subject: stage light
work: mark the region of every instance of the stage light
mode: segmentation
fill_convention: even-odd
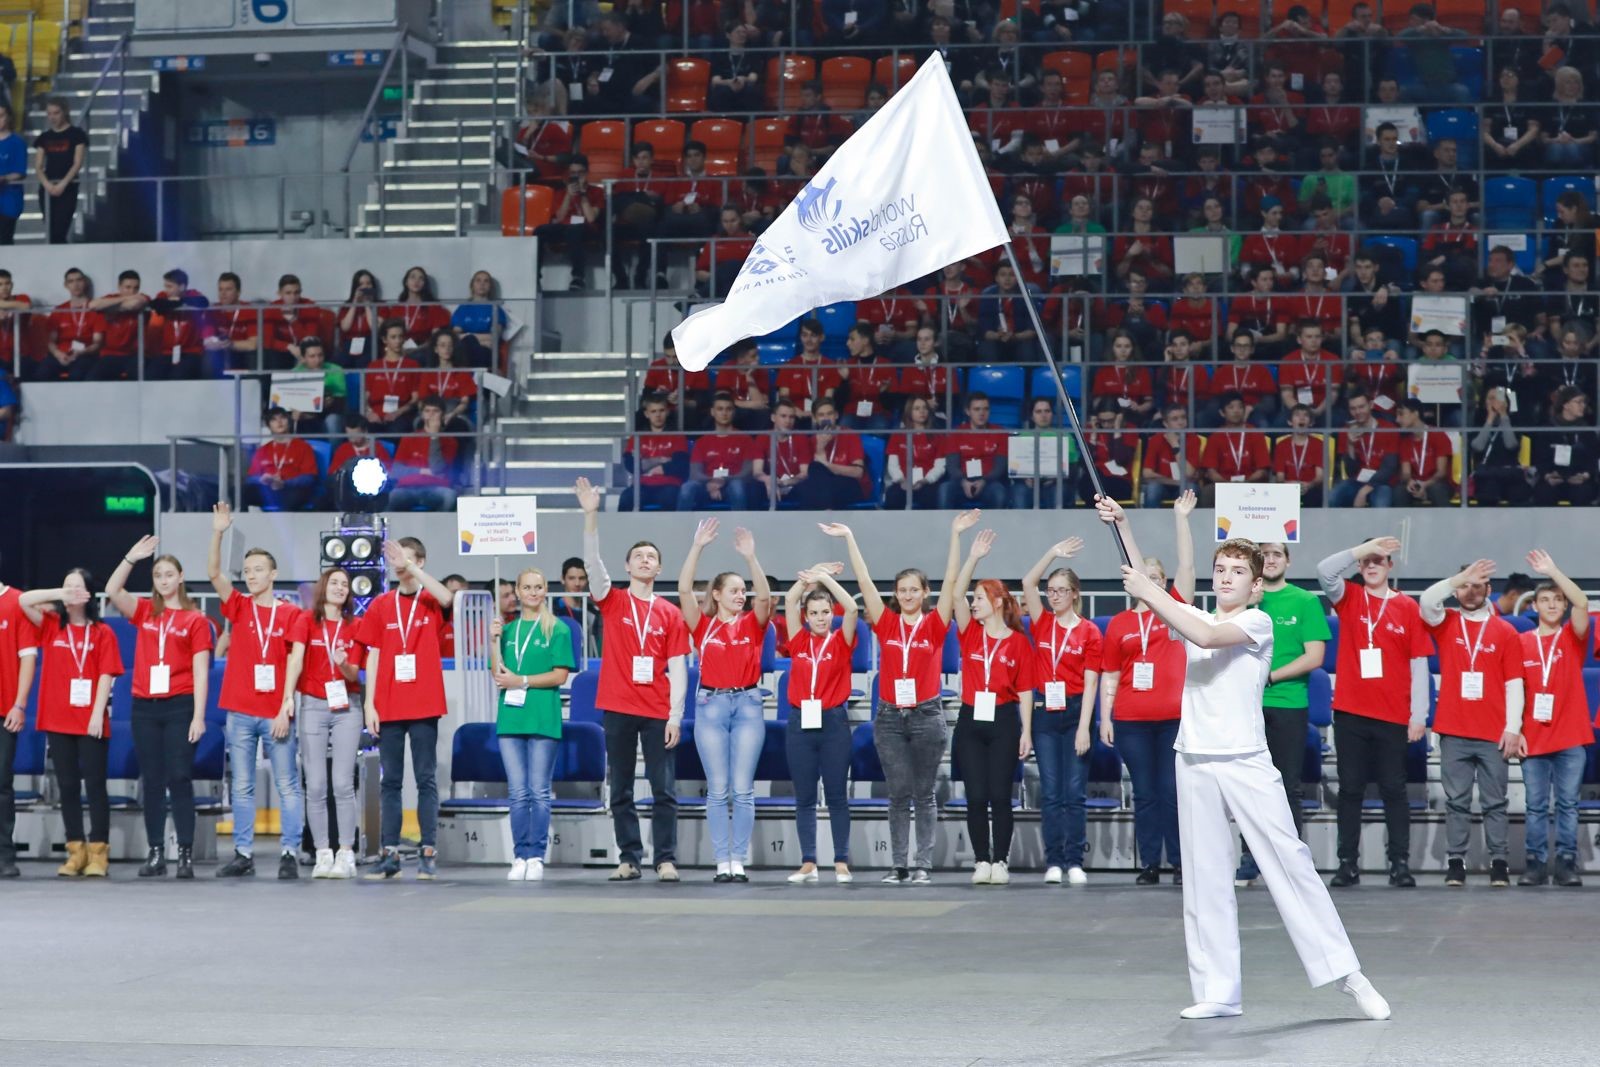
[[[354,576],[351,580],[351,590],[353,595],[360,598],[370,597],[374,591],[374,585],[373,578],[369,575],[364,573]]]
[[[357,460],[350,472],[351,485],[360,496],[375,497],[383,491],[388,481],[388,474],[381,460],[369,456]]]
[[[348,553],[348,546],[345,539],[337,535],[324,535],[322,542],[322,554],[325,564],[332,563],[337,563],[343,560]]]
[[[373,558],[376,551],[376,545],[372,538],[364,536],[359,536],[352,539],[349,544],[350,553],[353,559],[363,561]]]

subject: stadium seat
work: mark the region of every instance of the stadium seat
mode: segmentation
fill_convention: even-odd
[[[1124,78],[1137,68],[1137,50],[1131,49],[1102,51],[1095,57],[1094,66],[1096,73],[1107,70],[1117,73],[1119,78]]]
[[[967,393],[984,392],[990,398],[991,412],[990,421],[997,426],[1012,428],[1020,426],[1026,381],[1024,370],[1017,366],[986,366],[974,367],[968,374]]]
[[[812,314],[823,327],[825,340],[829,342],[837,340],[841,345],[850,328],[857,323],[857,306],[855,302],[845,301],[818,307]]]
[[[1359,4],[1368,3],[1370,0],[1327,0],[1326,14],[1327,30],[1330,36],[1336,35],[1339,31],[1353,20],[1353,8]],[[1376,11],[1378,5],[1372,5]]]
[[[795,354],[795,347],[793,341],[762,341],[758,343],[758,361],[761,366],[776,366],[788,362]]]
[[[744,130],[743,123],[729,119],[713,118],[697,120],[689,129],[689,139],[701,142],[706,146],[708,173],[720,173],[725,170],[730,174],[737,173],[739,159],[742,153]],[[713,163],[720,169],[713,172]]]
[[[1467,89],[1470,99],[1482,99],[1485,87],[1484,50],[1478,47],[1458,47],[1450,49],[1455,63],[1457,81]],[[1477,16],[1478,26],[1481,31],[1483,6],[1479,3]],[[1475,146],[1480,143],[1475,137],[1472,142]],[[1440,21],[1444,21],[1444,16],[1441,8]]]
[[[1338,614],[1331,614],[1325,617],[1332,637],[1326,642],[1322,669],[1329,675],[1336,675],[1336,669],[1340,631],[1340,622]]]
[[[782,111],[798,111],[800,101],[799,90],[802,84],[815,80],[817,76],[816,63],[812,57],[792,54],[775,56],[768,61],[766,70],[765,101],[768,107]]]
[[[501,233],[506,236],[528,235],[533,233],[537,227],[550,222],[554,209],[554,190],[548,186],[535,184],[508,187],[501,193]]]
[[[909,55],[902,54],[897,57],[893,55],[887,55],[878,59],[874,66],[873,80],[887,89],[891,96],[915,75],[917,68],[917,60]]]
[[[1054,376],[1049,366],[1035,368],[1032,374],[1029,395],[1029,401],[1042,397],[1049,399],[1059,407],[1059,397],[1055,384]],[[1069,397],[1076,403],[1081,403],[1083,394],[1082,369],[1078,364],[1058,364],[1061,371],[1063,384]],[[1065,412],[1058,410],[1058,420],[1065,420]]]
[[[829,109],[841,112],[860,110],[864,105],[867,87],[872,77],[872,62],[864,58],[852,56],[834,56],[823,61],[821,65],[821,79],[823,90],[823,101]]]
[[[684,122],[669,119],[636,122],[632,135],[632,144],[648,143],[654,148],[656,161],[667,161],[672,164],[673,172],[677,173],[678,163],[682,156],[686,138]]]
[[[577,151],[585,155],[589,162],[589,175],[591,182],[624,177],[628,170],[627,150],[627,122],[620,120],[596,120],[584,124],[580,131]]]
[[[1452,108],[1428,112],[1424,117],[1424,125],[1429,143],[1434,146],[1442,139],[1450,138],[1456,140],[1458,151],[1458,166],[1464,170],[1475,168],[1477,163],[1480,125],[1474,111]]]
[[[879,507],[882,497],[887,446],[882,436],[867,434],[860,437],[865,457],[867,474],[871,480],[871,488],[865,499],[850,505],[848,510],[874,510]]]
[[[1087,779],[1090,791],[1085,806],[1090,810],[1114,810],[1122,808],[1122,766],[1119,755],[1114,747],[1103,744],[1096,731],[1091,741],[1090,764]],[[1101,792],[1110,795],[1094,796],[1097,785]]]
[[[1241,23],[1241,38],[1248,39],[1258,37],[1261,31],[1263,11],[1266,7],[1258,0],[1215,0],[1216,17],[1220,19],[1223,14],[1230,13],[1238,15]]]
[[[1479,0],[1434,0],[1435,18],[1442,25],[1473,35],[1482,34],[1485,28],[1485,5]],[[1481,97],[1483,78],[1483,63],[1482,50],[1476,48],[1456,47],[1451,49],[1457,56],[1458,72],[1462,70],[1462,52],[1477,52],[1477,88],[1473,90],[1474,97]]]
[[[883,769],[874,742],[874,723],[868,722],[856,727],[852,734],[850,773],[850,783],[880,783],[885,781]],[[852,796],[849,803],[853,807],[887,807],[888,797],[868,797]],[[875,688],[876,682],[875,675],[872,681]]]
[[[1415,276],[1419,252],[1418,242],[1415,238],[1384,235],[1370,236],[1366,241],[1370,245],[1391,248],[1399,255],[1402,267],[1407,277]]]
[[[694,739],[694,723],[685,722],[681,729],[679,742],[675,749],[674,774],[679,787],[676,794],[679,807],[702,808],[705,804],[705,792],[689,793],[683,791],[681,782],[706,782],[707,776]]]
[[[1487,179],[1483,186],[1484,228],[1487,232],[1506,230],[1521,232],[1535,226],[1538,200],[1538,187],[1532,180],[1520,177],[1497,177]]]
[[[1041,70],[1053,70],[1061,74],[1064,82],[1067,86],[1090,86],[1094,77],[1093,58],[1089,53],[1080,51],[1061,50],[1045,54],[1041,60]]]
[[[665,111],[670,113],[701,112],[706,111],[710,74],[710,64],[706,59],[680,58],[668,61]]]
[[[769,177],[775,174],[779,157],[783,154],[788,127],[787,119],[763,118],[753,122],[750,155],[750,164],[763,170]]]
[[[457,728],[452,740],[451,767],[451,784],[503,784],[507,781],[494,723],[465,723]],[[605,778],[605,745],[603,727],[593,722],[566,722],[563,726],[552,777],[554,782],[602,783]],[[441,800],[441,810],[493,811],[506,809],[506,797],[452,797]],[[593,797],[554,797],[551,806],[558,810],[602,810],[603,803],[598,793]]]
[[[1563,192],[1572,191],[1579,193],[1584,199],[1591,211],[1595,209],[1596,195],[1593,176],[1555,176],[1544,179],[1542,186],[1543,213],[1547,224],[1553,224],[1556,220],[1556,209],[1557,201]]]
[[[573,722],[600,722],[602,717],[596,705],[596,697],[600,666],[596,665],[570,676],[568,719]]]
[[[1187,34],[1189,39],[1203,39],[1210,35],[1212,24],[1216,13],[1213,0],[1163,0],[1163,14],[1183,14],[1188,21]]]

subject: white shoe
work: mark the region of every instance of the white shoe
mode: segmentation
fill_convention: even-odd
[[[356,864],[353,851],[349,849],[339,849],[335,855],[332,870],[327,877],[335,879],[353,879],[356,875]]]
[[[991,864],[986,861],[977,861],[974,866],[973,872],[971,876],[971,883],[975,885],[991,884]]]
[[[1182,1010],[1179,1017],[1186,1020],[1199,1020],[1216,1018],[1235,1017],[1242,1015],[1242,1007],[1211,1002],[1200,1002]]]
[[[526,864],[524,879],[526,881],[542,881],[544,878],[544,864],[543,860],[536,857],[528,860]]]
[[[989,884],[996,885],[1007,885],[1010,881],[1008,863],[1004,861],[997,861],[991,865]]]
[[[736,860],[729,863],[729,872],[736,882],[748,882],[748,877],[742,862]]]
[[[507,880],[516,882],[525,881],[526,875],[527,861],[521,858],[516,858],[511,866],[507,876]]]
[[[1070,886],[1083,886],[1087,884],[1087,878],[1083,869],[1079,866],[1070,866],[1067,872],[1067,881]]]
[[[731,877],[732,874],[731,865],[728,861],[717,862],[715,875],[718,877]]]
[[[807,883],[816,883],[819,879],[819,875],[816,869],[814,868],[808,871],[796,871],[787,877],[787,881],[794,884]]]
[[[836,883],[843,884],[848,884],[853,882],[853,875],[849,870],[839,871],[836,867],[835,872],[835,877]]]
[[[1063,879],[1063,871],[1061,867],[1057,866],[1052,866],[1047,869],[1044,878],[1045,884],[1052,885],[1060,885]]]
[[[334,858],[333,850],[328,849],[317,849],[315,863],[312,874],[313,879],[323,879],[332,877]]]
[[[1365,1015],[1372,1020],[1385,1020],[1391,1018],[1391,1010],[1389,1005],[1359,970],[1340,980],[1338,986],[1340,991],[1353,997]]]

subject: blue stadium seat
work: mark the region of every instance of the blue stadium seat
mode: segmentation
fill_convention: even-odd
[[[798,336],[799,324],[804,315],[792,320],[781,327],[757,339],[759,343],[768,341],[775,342],[781,341],[790,343],[791,353]]]
[[[872,669],[873,658],[872,653],[872,644],[875,639],[871,628],[863,615],[858,615],[854,642],[852,648],[851,669],[853,673],[863,673]],[[833,625],[834,629],[839,629],[843,621],[843,616],[836,616]]]
[[[1121,789],[1122,767],[1119,755],[1112,746],[1108,746],[1101,742],[1096,731],[1092,741],[1088,781],[1091,791],[1097,784],[1110,790],[1115,796],[1101,797],[1090,796],[1085,803],[1089,810],[1113,810],[1121,808]]]
[[[1508,623],[1520,633],[1529,632],[1535,629],[1538,625],[1537,618],[1524,614],[1503,616]],[[1591,625],[1589,638],[1587,643],[1592,647],[1593,641],[1594,627]]]
[[[948,675],[959,674],[961,669],[961,655],[959,635],[953,619],[947,631],[942,650],[940,670],[941,674]]]
[[[1452,108],[1427,112],[1424,116],[1424,125],[1429,143],[1435,144],[1442,139],[1451,138],[1457,142],[1458,152],[1458,166],[1463,170],[1474,168],[1477,162],[1480,125],[1473,111]]]
[[[580,625],[572,619],[562,617],[558,620],[565,626],[570,637],[573,658],[573,662],[580,665],[584,662],[582,633]]]
[[[795,348],[792,341],[763,341],[758,344],[758,362],[764,366],[775,366],[788,362],[795,354]]]
[[[598,663],[572,676],[569,693],[569,720],[573,722],[591,722],[598,723],[602,721],[601,713],[595,704],[599,673]]]
[[[132,739],[131,722],[113,723],[108,747],[107,776],[109,782],[120,782],[137,783],[140,775],[139,766]],[[137,807],[137,795],[112,792],[109,799],[113,808],[128,808]]]
[[[852,734],[850,777],[852,783],[885,781],[883,770],[874,742],[873,723],[867,722],[856,727]],[[850,803],[852,807],[887,807],[888,797],[852,797]]]
[[[786,722],[765,721],[765,738],[756,769],[756,781],[776,783],[793,782],[787,759],[787,745]],[[795,798],[791,795],[757,796],[755,801],[758,808],[793,808]]]
[[[814,315],[824,329],[824,350],[831,355],[837,352],[837,358],[844,358],[847,353],[844,343],[849,329],[857,323],[857,308],[854,302],[845,301],[832,304],[816,309]]]
[[[1322,669],[1329,674],[1336,674],[1339,637],[1340,637],[1339,616],[1335,614],[1331,614],[1325,617],[1331,634],[1330,638],[1325,644],[1324,659]]]
[[[1091,621],[1100,631],[1103,637],[1107,631],[1110,623],[1114,616],[1112,615],[1100,615],[1092,617]]]
[[[849,510],[875,510],[879,508],[882,499],[887,447],[884,438],[876,435],[862,435],[861,440],[865,458],[867,472],[871,480],[871,489],[864,499],[849,506]]]
[[[675,749],[674,774],[677,782],[693,781],[704,782],[707,776],[694,739],[694,723],[685,721],[681,729],[680,740]],[[685,793],[680,785],[677,794],[677,800],[680,807],[703,807],[706,801],[704,793]]]
[[[1555,176],[1544,179],[1542,186],[1542,201],[1544,218],[1547,224],[1553,224],[1556,220],[1556,211],[1557,201],[1562,193],[1569,191],[1576,192],[1582,196],[1592,212],[1597,202],[1594,176]]]
[[[1309,724],[1314,727],[1327,728],[1332,725],[1332,682],[1328,671],[1322,668],[1316,668],[1308,676],[1309,704]]]
[[[1485,83],[1484,60],[1484,50],[1478,47],[1456,46],[1451,48],[1451,53],[1455,62],[1456,80],[1466,88],[1470,99],[1477,100],[1483,99]],[[1478,143],[1476,122],[1474,124],[1474,133],[1471,141],[1475,153]],[[1463,156],[1462,165],[1467,165]]]
[[[776,623],[770,618],[764,634],[760,660],[760,669],[763,674],[769,673],[775,669],[777,634]]]
[[[1032,373],[1029,394],[1029,401],[1042,397],[1051,400],[1057,407],[1057,425],[1066,425],[1065,412],[1060,410],[1059,398],[1052,373],[1048,366],[1035,368]],[[1071,363],[1058,364],[1061,370],[1063,384],[1069,397],[1076,403],[1081,403],[1083,392],[1082,365]]]
[[[1302,801],[1302,809],[1310,811],[1322,808],[1320,788],[1314,788],[1321,785],[1323,777],[1323,747],[1321,735],[1314,725],[1308,724],[1301,775],[1305,791]]]
[[[500,755],[495,725],[491,723],[467,723],[458,727],[452,740],[451,783],[503,784],[507,781],[504,764]],[[604,732],[598,724],[590,722],[569,722],[564,725],[553,774],[554,782],[602,783],[605,776]],[[444,809],[505,809],[506,803],[503,797],[485,798],[451,798],[440,801]],[[553,808],[568,810],[600,810],[604,805],[599,799],[558,797],[553,800]]]
[[[1387,74],[1395,79],[1402,90],[1415,86],[1418,81],[1414,60],[1409,48],[1403,47],[1388,48],[1387,61]]]
[[[327,474],[335,443],[329,439],[307,439],[307,443],[316,457],[319,474]]]
[[[1532,180],[1520,177],[1498,176],[1487,179],[1483,187],[1484,229],[1489,232],[1505,230],[1523,232],[1536,225],[1538,188]]]
[[[983,391],[991,401],[991,423],[997,426],[1014,428],[1020,425],[1025,391],[1025,376],[1022,368],[1014,366],[985,366],[972,367],[967,376],[967,393]]]
[[[1415,275],[1418,260],[1419,248],[1418,242],[1415,238],[1384,235],[1368,237],[1367,245],[1386,247],[1392,249],[1400,256],[1403,268],[1408,278]]]

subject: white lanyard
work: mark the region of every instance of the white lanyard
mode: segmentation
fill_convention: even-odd
[[[810,657],[801,657],[810,659],[812,667],[812,673],[810,681],[810,699],[817,699],[818,676],[820,672],[820,665],[825,658],[828,647],[836,631],[831,630],[818,650]],[[814,643],[810,640],[815,634],[808,635],[808,645]]]
[[[719,620],[713,617],[708,620],[706,632],[702,642],[701,654],[703,658],[714,638]],[[729,623],[722,623],[724,630],[729,627]],[[641,653],[643,649],[643,640],[641,636]],[[731,650],[731,644],[727,646]],[[646,619],[648,622],[648,613]]]
[[[1302,471],[1306,455],[1309,449],[1309,439],[1296,451],[1293,439],[1291,438],[1290,443],[1291,453],[1293,460],[1294,468],[1294,472],[1297,478]]]
[[[1428,435],[1425,431],[1420,435],[1418,448],[1419,450],[1416,468],[1416,474],[1425,474],[1428,448]]]
[[[1059,671],[1060,659],[1070,647],[1070,641],[1064,639],[1059,648],[1056,643],[1058,637],[1070,637],[1070,628],[1063,627],[1059,617],[1055,617],[1050,646],[1052,661],[1053,675]]]
[[[281,479],[283,468],[288,458],[285,449],[287,447],[277,442],[270,442],[273,446],[272,451],[271,461],[273,465],[275,476]]]
[[[1458,613],[1464,647],[1468,648],[1468,664],[1469,672],[1475,672],[1475,660],[1481,648],[1489,619],[1486,617],[1482,623],[1475,643],[1469,641],[1468,636],[1465,613]]]
[[[1282,270],[1282,264],[1275,247],[1274,241],[1267,237],[1263,232],[1262,241],[1275,268]]]
[[[1375,435],[1378,429],[1374,427],[1370,429],[1363,428],[1363,433],[1360,439],[1355,442],[1356,447],[1360,449],[1366,466],[1371,468],[1373,454],[1376,444]]]
[[[513,643],[517,654],[516,665],[517,671],[521,672],[525,655],[534,635],[540,630],[540,626],[536,619],[533,626],[528,631],[526,638],[519,640],[518,635],[522,634],[522,625],[523,619],[519,617],[516,621],[513,639]]]
[[[900,635],[902,639],[902,655],[903,675],[909,678],[909,661],[911,644],[922,624],[927,619],[927,614],[923,612],[907,636],[904,615],[899,616]]]
[[[1245,431],[1239,430],[1237,437],[1237,446],[1236,448],[1230,440],[1228,443],[1229,450],[1235,460],[1235,470],[1239,472],[1243,472],[1243,463],[1245,447]]]
[[[340,635],[342,631],[342,618],[337,624],[331,638],[329,638],[325,620],[322,625],[322,632],[324,637],[325,653],[336,677],[339,673],[339,666],[334,657],[334,653],[337,648]]]
[[[80,311],[69,300],[68,313],[74,317],[74,325],[73,330],[75,339],[82,339],[87,315],[90,309],[86,303]]]
[[[93,647],[90,634],[92,624],[85,624],[84,629],[85,639],[82,652],[79,651],[73,640],[73,626],[70,622],[65,625],[65,634],[69,649],[75,665],[75,672],[74,677],[81,678],[85,676],[84,669],[87,656]]]
[[[1308,387],[1316,387],[1321,380],[1321,367],[1313,364],[1304,354],[1304,350],[1302,348],[1300,358],[1303,365]]]
[[[1554,663],[1561,634],[1561,630],[1557,630],[1553,636],[1548,657],[1539,634],[1535,631],[1535,638],[1542,676],[1541,688],[1548,689],[1550,684],[1550,673]]]
[[[990,691],[992,666],[994,659],[1004,642],[1003,638],[995,642],[991,650],[989,643],[989,636],[987,630],[981,630],[980,637],[982,646],[981,655],[984,666],[984,691]]]
[[[258,606],[252,602],[252,612],[261,653],[261,662],[265,663],[268,658],[268,651],[275,625],[275,619],[279,604],[278,600],[274,597],[268,623],[265,631],[262,630],[259,618]]]
[[[653,592],[648,600],[644,618],[642,623],[638,616],[635,596],[628,593],[632,628],[637,636],[640,655],[645,655],[645,646],[649,633],[649,625],[655,598]]]
[[[1308,317],[1321,321],[1321,310],[1325,302],[1325,297],[1319,296],[1317,302],[1316,307]]]
[[[1390,597],[1386,596],[1381,599],[1381,606],[1376,616],[1372,615],[1370,605],[1372,598],[1370,592],[1364,589],[1363,591],[1366,598],[1367,616],[1365,623],[1368,635],[1368,648],[1374,648],[1374,632],[1386,609]]]
[[[405,330],[408,335],[412,332],[416,320],[422,310],[420,305],[409,305],[403,310]]]
[[[388,364],[387,356],[383,362],[385,367],[384,374],[391,387],[398,386],[402,367],[397,364],[392,366]]]
[[[1153,627],[1155,616],[1153,610],[1142,613],[1143,617],[1139,621],[1139,628],[1141,647],[1140,659],[1147,658],[1149,637]]]
[[[157,624],[158,646],[158,663],[165,663],[165,647],[171,627],[169,618],[165,618],[167,612],[163,612],[164,619]]]
[[[395,604],[396,626],[399,631],[401,643],[401,654],[405,654],[408,647],[410,633],[421,594],[421,590],[411,596],[411,609],[403,624],[400,615],[399,593]]]
[[[237,331],[237,321],[243,309],[238,309],[233,312],[230,324],[229,334],[230,340]]]

